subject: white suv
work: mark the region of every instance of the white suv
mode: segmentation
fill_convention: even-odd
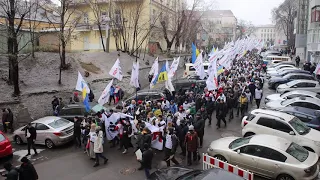
[[[300,145],[304,147],[308,150],[317,154],[320,155],[320,132],[316,130],[312,129],[308,127],[301,121],[297,117],[281,112],[269,110],[260,109],[256,109],[251,112],[248,116],[245,116],[242,120],[242,135],[246,137],[246,136],[250,136],[256,134],[266,134],[273,135],[287,139]]]

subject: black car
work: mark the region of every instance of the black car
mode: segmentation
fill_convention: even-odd
[[[170,168],[161,169],[156,171],[152,173],[149,179],[152,180],[243,180],[245,179],[241,177],[227,171],[223,169],[214,168],[207,170],[197,170],[180,167],[168,167]]]
[[[169,92],[165,89],[161,89],[163,88],[159,89],[147,89],[138,91],[138,92],[131,95],[123,102],[126,104],[130,104],[132,100],[136,100],[137,101],[142,100],[140,101],[151,100],[151,101],[155,100],[159,102],[163,102],[161,101],[168,96],[165,95]]]
[[[194,86],[195,88],[196,86],[199,90],[203,90],[206,86],[206,80],[187,79],[177,79],[172,81],[173,87],[175,88],[175,92],[185,91],[190,89],[190,88]]]
[[[315,80],[315,79],[312,75],[308,74],[300,73],[291,73],[281,77],[273,77],[269,80],[268,84],[269,88],[274,89],[275,89],[281,84],[287,83],[294,80],[299,80],[303,79],[308,80]]]
[[[67,105],[61,109],[59,113],[59,117],[65,118],[66,119],[72,121],[75,119],[73,118],[77,116],[81,118],[82,118],[86,115],[90,116],[94,116],[97,112],[103,109],[107,110],[106,109],[106,108],[102,106],[97,103],[93,102],[90,103],[90,108],[91,108],[90,112],[87,112],[84,105],[82,103],[70,104]]]

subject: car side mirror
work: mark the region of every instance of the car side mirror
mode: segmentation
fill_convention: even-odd
[[[292,130],[291,132],[290,130],[289,135],[295,135],[295,134]]]
[[[238,155],[239,154],[241,153],[239,148],[237,151]]]

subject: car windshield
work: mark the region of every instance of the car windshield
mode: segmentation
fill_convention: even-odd
[[[0,142],[4,141],[6,139],[1,133],[0,136]]]
[[[233,141],[229,144],[229,149],[233,149],[243,145],[246,144],[248,144],[251,138],[252,138],[250,135],[249,137],[239,138]]]
[[[289,120],[289,124],[301,135],[302,135],[306,134],[310,132],[311,128],[307,126],[300,120],[296,117],[294,117],[290,122]]]
[[[289,154],[299,161],[302,162],[303,162],[307,159],[309,154],[308,150],[307,150],[304,148],[295,143],[292,142],[286,151]]]
[[[289,92],[284,92],[280,94],[280,96],[281,98],[286,97],[291,93]]]
[[[50,127],[55,128],[59,128],[64,126],[70,123],[71,122],[65,119],[58,119],[48,124]]]

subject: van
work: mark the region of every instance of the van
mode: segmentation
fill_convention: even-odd
[[[263,59],[265,65],[266,64],[274,64],[285,61],[291,61],[291,58],[290,57],[282,56],[267,56],[267,57]]]
[[[192,63],[186,63],[185,66],[185,70],[183,76],[185,78],[189,76],[190,75],[192,75],[196,73],[195,68],[194,68]],[[204,66],[204,70],[207,75],[208,73],[208,68],[210,63],[208,62],[204,62],[203,64]]]

